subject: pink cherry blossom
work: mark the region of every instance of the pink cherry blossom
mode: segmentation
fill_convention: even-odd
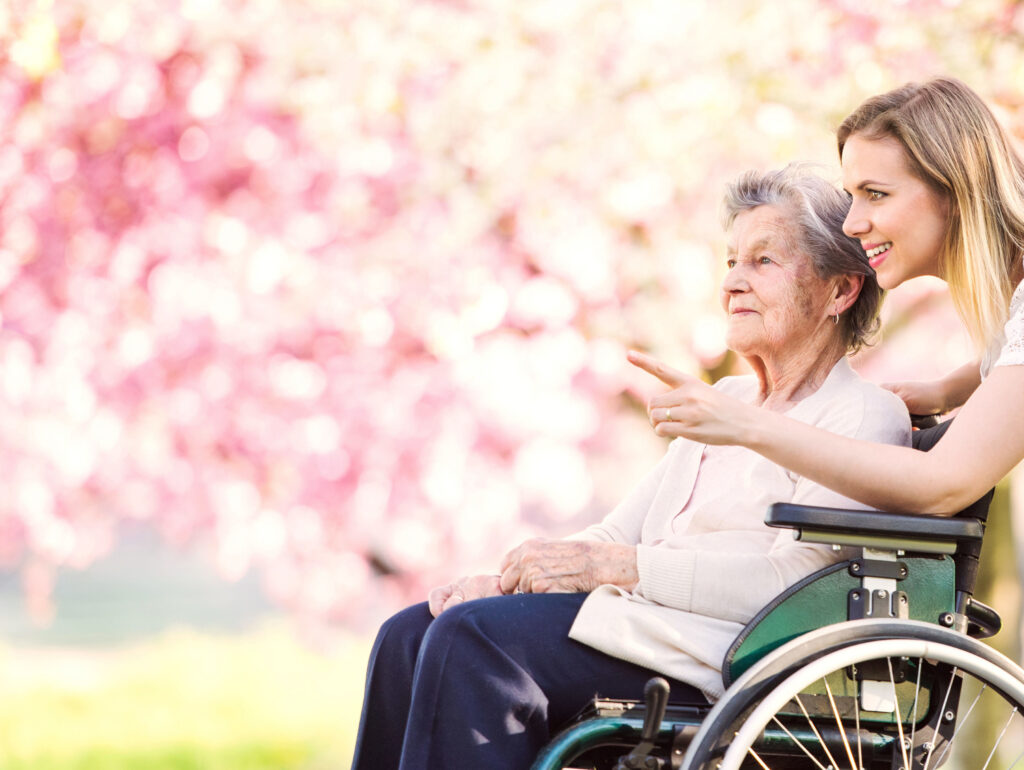
[[[530,533],[564,534],[608,509],[664,448],[648,431],[641,404],[655,386],[624,362],[627,347],[648,348],[681,368],[719,372],[725,360],[716,295],[723,243],[716,212],[723,184],[742,169],[804,158],[835,164],[831,129],[864,95],[945,69],[983,89],[1019,129],[1018,48],[971,58],[959,52],[1011,36],[1019,21],[1007,2],[995,28],[968,4],[918,1],[890,6],[816,0],[771,7],[753,2],[415,3],[396,0],[344,3],[65,0],[14,3],[0,21],[0,136],[0,460],[7,474],[0,490],[0,564],[21,568],[35,614],[44,619],[54,570],[85,567],[110,551],[123,521],[145,521],[177,546],[207,548],[227,580],[258,570],[272,598],[309,621],[370,621],[456,572],[492,568],[505,550]],[[863,357],[864,367],[920,360],[914,336]],[[889,317],[898,318],[919,299],[891,299]],[[961,352],[951,347],[927,364],[942,367]]]

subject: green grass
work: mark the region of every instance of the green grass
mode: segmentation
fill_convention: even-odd
[[[216,636],[180,631],[125,649],[96,651],[55,649],[25,650],[0,647],[0,766],[8,770],[275,770],[324,770],[349,766],[362,694],[362,683],[368,645],[363,641],[345,640],[323,655],[308,648],[284,627],[269,626],[244,636]]]
[[[328,767],[327,763],[311,765],[309,751],[301,747],[288,748],[279,746],[254,746],[231,749],[198,749],[187,746],[164,746],[148,751],[130,751],[111,747],[91,749],[80,755],[72,757],[65,754],[54,756],[46,754],[24,760],[14,759],[5,762],[5,767],[14,770],[119,770],[137,770],[141,768],[148,770],[261,770],[273,768]],[[332,767],[340,766],[332,763]]]

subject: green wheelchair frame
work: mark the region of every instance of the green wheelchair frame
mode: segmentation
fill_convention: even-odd
[[[947,762],[954,752],[980,751],[972,745],[958,749],[980,721],[1006,717],[1006,726],[979,755],[978,770],[997,760],[1010,768],[1024,757],[1024,670],[979,640],[999,631],[999,615],[972,597],[991,492],[953,518],[941,518],[775,504],[765,517],[768,526],[793,528],[796,539],[863,549],[860,558],[828,566],[787,589],[755,616],[735,640],[722,665],[726,694],[712,707],[669,706],[667,682],[657,677],[648,682],[643,701],[595,700],[582,718],[560,732],[537,757],[532,770],[671,768],[809,768],[815,770],[929,770]],[[927,451],[948,427],[948,422],[914,433],[914,446]],[[1013,765],[1002,758],[1012,753]]]

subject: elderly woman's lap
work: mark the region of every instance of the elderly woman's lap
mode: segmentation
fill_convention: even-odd
[[[651,672],[568,639],[568,632],[586,595],[580,594],[521,594],[476,600],[450,608],[434,620],[424,603],[404,610],[383,624],[372,653],[354,768],[397,768],[400,746],[403,769],[450,766],[528,767],[534,755],[558,726],[574,716],[595,695],[616,698],[638,698]],[[672,681],[673,701],[704,703],[703,696],[689,685]]]

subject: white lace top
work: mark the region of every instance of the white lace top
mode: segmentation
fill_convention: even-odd
[[[1003,339],[992,346],[986,356],[982,369],[983,376],[989,372],[992,367],[1010,365],[1024,365],[1024,280],[1016,288],[1012,296],[1009,311],[1009,317],[1004,329]]]

